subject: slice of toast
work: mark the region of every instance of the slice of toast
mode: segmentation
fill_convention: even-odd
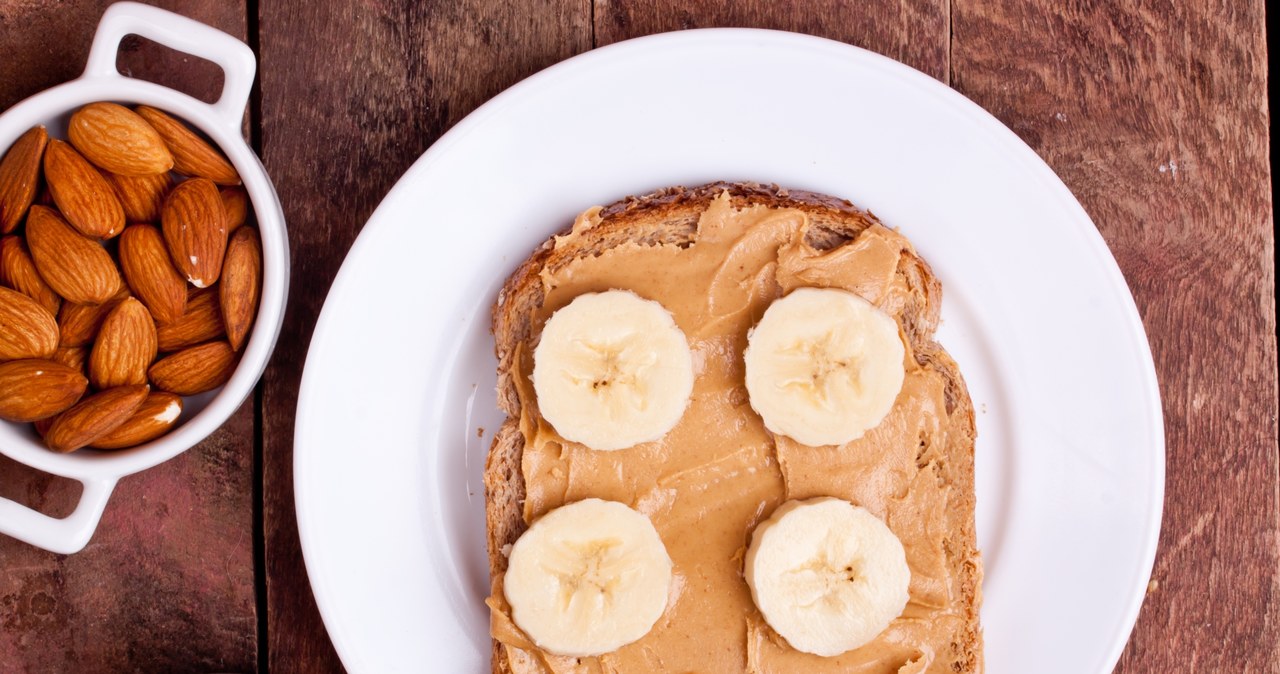
[[[516,628],[502,616],[501,583],[511,545],[527,527],[525,502],[526,488],[522,462],[529,430],[522,424],[520,353],[529,354],[537,342],[537,316],[545,300],[544,278],[576,262],[624,246],[690,246],[699,240],[699,219],[716,198],[726,194],[733,208],[763,207],[802,210],[809,221],[804,242],[823,253],[855,244],[864,230],[883,227],[873,215],[837,198],[757,184],[716,183],[690,189],[674,188],[625,199],[592,213],[592,226],[574,229],[574,236],[553,237],[530,256],[506,282],[493,309],[493,331],[498,361],[498,402],[509,418],[497,433],[487,460],[485,475],[489,558],[494,590],[495,633]],[[927,446],[923,438],[915,464],[945,491],[945,503],[929,530],[941,532],[931,543],[942,549],[948,572],[946,644],[885,668],[858,671],[974,673],[982,671],[982,641],[978,618],[982,566],[975,541],[973,455],[975,434],[972,403],[957,366],[933,337],[940,317],[941,287],[928,266],[898,234],[889,233],[903,244],[893,274],[906,299],[893,311],[916,364],[940,376],[945,410],[938,414],[943,446]],[[492,665],[494,673],[544,672],[564,665],[567,671],[613,671],[595,663],[558,661],[528,646],[516,647],[495,638]],[[743,636],[749,640],[764,632],[764,648],[787,649],[786,643],[749,617]],[[759,643],[743,660],[742,671],[756,671],[761,653]],[[912,619],[928,619],[927,611]]]

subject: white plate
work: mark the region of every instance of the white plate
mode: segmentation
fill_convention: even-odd
[[[824,39],[755,30],[703,30],[653,36],[597,50],[548,69],[491,100],[442,138],[410,169],[373,215],[333,285],[311,344],[299,400],[295,445],[295,483],[299,529],[312,586],[330,635],[346,667],[354,673],[488,672],[487,575],[481,475],[486,449],[499,424],[488,310],[502,281],[532,249],[586,207],[672,184],[694,185],[718,179],[772,182],[849,198],[908,234],[945,284],[941,341],[962,367],[978,410],[978,534],[987,565],[982,614],[989,674],[1023,673],[1033,660],[1040,674],[1110,672],[1136,619],[1151,569],[1161,514],[1164,460],[1161,408],[1147,340],[1127,286],[1097,230],[1064,185],[1017,136],[965,98],[917,71],[872,53]]]

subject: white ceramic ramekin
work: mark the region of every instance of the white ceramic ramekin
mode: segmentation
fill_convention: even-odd
[[[0,451],[12,459],[42,471],[82,481],[84,489],[74,513],[60,520],[0,497],[0,532],[57,553],[80,551],[91,538],[118,478],[155,466],[192,447],[221,426],[253,390],[266,365],[280,331],[287,292],[289,265],[286,230],[280,202],[263,166],[242,138],[241,126],[256,70],[255,55],[243,42],[208,26],[157,8],[131,2],[112,4],[100,21],[82,77],[35,95],[0,115],[0,152],[8,148],[24,131],[38,124],[46,124],[52,136],[63,137],[69,115],[85,103],[101,101],[149,105],[165,110],[199,128],[222,149],[238,171],[251,200],[261,235],[264,260],[263,287],[259,312],[238,368],[226,385],[217,391],[186,399],[181,424],[165,436],[135,448],[108,452],[87,449],[63,455],[45,449],[29,424],[0,423]],[[214,62],[224,70],[225,82],[220,98],[211,105],[166,87],[120,75],[115,66],[120,39],[133,33],[180,51]]]

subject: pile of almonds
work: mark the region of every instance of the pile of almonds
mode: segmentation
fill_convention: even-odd
[[[86,105],[71,116],[67,142],[49,138],[44,126],[29,130],[0,158],[0,420],[32,422],[50,450],[68,452],[84,447],[119,449],[151,441],[172,429],[182,412],[183,398],[221,387],[233,372],[255,316],[261,291],[262,255],[259,233],[245,223],[251,210],[239,177],[227,158],[180,121],[152,107],[129,108],[106,102]]]

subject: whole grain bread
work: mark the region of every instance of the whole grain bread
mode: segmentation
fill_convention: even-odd
[[[554,272],[580,258],[595,255],[625,243],[690,245],[696,241],[698,218],[714,198],[727,191],[735,208],[757,205],[805,210],[809,218],[808,243],[824,251],[852,242],[865,228],[879,223],[875,216],[844,200],[812,192],[783,189],[775,185],[718,182],[693,188],[675,187],[621,200],[600,210],[600,222],[581,235],[556,245],[554,236],[532,253],[506,281],[493,308],[492,325],[498,362],[498,404],[509,417],[497,433],[489,453],[484,476],[491,579],[506,573],[508,547],[527,529],[523,513],[525,486],[521,465],[525,440],[518,425],[521,404],[517,394],[514,356],[518,343],[531,347],[536,343],[531,317],[544,301],[541,273]],[[981,567],[974,528],[974,408],[958,366],[934,339],[941,303],[941,286],[926,262],[910,250],[900,260],[897,273],[920,300],[904,307],[900,323],[918,362],[944,374],[947,423],[951,424],[950,446],[941,449],[940,478],[951,486],[947,504],[949,535],[944,543],[950,568],[962,580],[959,604],[964,609],[965,629],[930,670],[970,674],[982,671],[982,640],[977,612],[981,601]],[[526,674],[530,665],[514,661],[504,646],[493,641],[492,671],[496,674]]]

